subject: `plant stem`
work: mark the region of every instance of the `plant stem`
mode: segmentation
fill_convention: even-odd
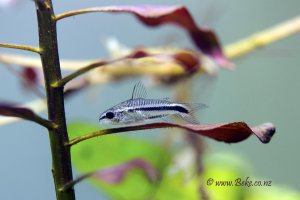
[[[35,47],[23,45],[12,44],[4,43],[0,43],[0,47],[7,48],[17,49],[22,50],[29,51],[37,53],[40,53],[40,49]]]
[[[79,76],[89,71],[98,67],[100,67],[107,64],[111,63],[113,62],[103,61],[99,61],[92,63],[72,73],[61,80],[62,81],[57,82],[56,86],[60,87],[65,85],[70,81]]]
[[[43,67],[47,97],[48,115],[49,120],[57,125],[57,129],[49,129],[49,133],[52,157],[52,169],[54,180],[57,200],[75,200],[75,195],[73,187],[71,187],[65,191],[60,190],[63,186],[73,180],[70,151],[70,147],[63,145],[69,141],[66,127],[66,123],[64,107],[63,87],[53,87],[52,85],[61,80],[61,74],[57,42],[56,23],[51,0],[45,0],[41,1],[35,1],[39,28],[39,45],[42,53],[40,54]]]
[[[96,7],[94,8],[89,8],[77,10],[71,11],[56,15],[56,18],[55,18],[57,21],[65,18],[73,16],[82,14],[95,12],[99,12]]]
[[[34,115],[27,119],[25,118],[23,119],[27,120],[40,124],[40,125],[45,127],[46,128],[50,130],[51,129],[55,129],[56,127],[57,126],[53,123],[35,114],[36,115]]]
[[[300,32],[300,16],[291,19],[268,29],[258,32],[246,38],[228,45],[225,49],[225,53],[228,58],[233,59],[241,57],[248,54],[258,48],[266,46],[270,44],[278,41],[292,35]]]
[[[83,135],[70,140],[70,141],[64,144],[67,146],[71,146],[83,141],[89,139],[100,136],[110,134],[125,132],[141,130],[152,129],[162,128],[179,127],[178,125],[169,123],[154,123],[150,124],[146,124],[135,126],[129,126],[116,128],[106,129],[100,130]]]

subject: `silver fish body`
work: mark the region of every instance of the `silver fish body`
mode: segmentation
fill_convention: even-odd
[[[193,115],[194,111],[205,106],[204,104],[194,104],[173,102],[165,99],[148,99],[144,98],[146,94],[144,89],[142,85],[138,82],[139,86],[135,85],[131,100],[127,100],[116,105],[102,113],[99,118],[99,122],[102,124],[130,124],[147,121],[153,119],[161,119],[165,121],[169,116],[178,116],[184,120],[189,123],[198,123],[196,119]]]

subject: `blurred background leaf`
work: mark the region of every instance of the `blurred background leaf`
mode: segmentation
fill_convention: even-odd
[[[99,138],[86,141],[72,147],[72,161],[79,173],[87,173],[96,170],[100,168],[109,167],[113,165],[120,164],[129,160],[139,158],[143,158],[150,162],[154,166],[162,173],[165,169],[170,160],[170,152],[159,144],[152,143],[145,140],[125,137],[120,134],[109,135]],[[155,187],[155,184],[151,183],[142,171],[137,169],[134,169],[128,173],[123,182],[119,184],[113,184],[113,185],[94,180],[91,182],[100,188],[101,188],[112,197],[119,198],[131,197],[133,199],[141,199],[149,195]],[[97,130],[98,130],[100,126],[87,123],[76,122],[69,124],[69,131],[71,138],[78,136],[78,132],[82,134]]]
[[[202,184],[207,192],[208,196],[213,200],[225,200],[223,199],[238,200],[242,199],[249,200],[271,199],[300,200],[300,194],[288,188],[283,188],[278,186],[272,182],[271,186],[254,186],[250,187],[244,186],[207,186],[207,180],[211,178],[215,181],[230,181],[234,182],[238,177],[244,181],[248,176],[251,181],[263,181],[267,178],[259,178],[255,176],[250,165],[241,157],[232,152],[214,153],[209,152],[204,155],[204,171],[202,175],[197,175],[195,172],[194,159],[192,163],[185,163],[180,169],[174,159],[182,152],[182,148],[166,148],[162,146],[163,142],[146,141],[145,139],[139,139],[126,136],[120,134],[108,135],[82,142],[72,147],[72,160],[77,172],[81,174],[87,173],[102,168],[107,168],[127,162],[130,160],[140,158],[149,161],[159,172],[159,180],[151,183],[145,173],[140,169],[131,169],[120,183],[110,184],[91,177],[90,182],[100,190],[104,192],[114,199],[144,199],[167,200],[180,199],[197,200],[201,199],[198,187]],[[77,137],[83,134],[94,131],[99,130],[99,125],[81,122],[74,122],[69,124],[68,128],[71,138]],[[187,151],[181,156],[185,157],[192,152]],[[184,159],[179,159],[180,162],[185,162]]]

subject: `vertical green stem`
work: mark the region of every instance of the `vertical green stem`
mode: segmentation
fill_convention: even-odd
[[[41,50],[41,57],[43,68],[47,96],[48,112],[48,119],[56,124],[57,128],[49,131],[50,142],[52,155],[52,169],[54,180],[57,200],[75,200],[75,195],[73,187],[65,191],[60,190],[65,184],[73,180],[70,151],[70,147],[63,145],[69,141],[66,127],[66,123],[64,107],[63,87],[53,87],[61,78],[61,74],[57,42],[56,23],[51,0],[41,0],[39,1],[35,1],[38,21],[39,33],[39,46]]]

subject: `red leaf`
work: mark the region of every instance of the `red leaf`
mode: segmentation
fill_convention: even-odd
[[[156,170],[150,163],[143,159],[136,159],[125,162],[119,165],[103,169],[101,169],[93,173],[92,176],[95,177],[100,180],[111,184],[115,184],[121,182],[129,171],[133,169],[140,169],[144,171],[148,179],[153,182],[157,179],[158,174]]]
[[[30,109],[13,105],[13,104],[4,103],[0,103],[0,115],[12,117],[16,117],[31,121],[35,122],[49,129],[50,129],[54,128],[54,124],[47,120],[37,115]]]
[[[186,30],[189,34],[193,42],[203,53],[208,55],[212,57],[216,62],[222,66],[230,66],[230,62],[226,59],[222,51],[221,46],[215,34],[211,30],[198,27],[188,10],[183,6],[148,6],[142,5],[140,6],[115,6],[99,7],[89,8],[77,11],[72,11],[68,13],[64,13],[64,16],[57,16],[58,19],[64,18],[70,14],[69,16],[72,16],[72,14],[81,14],[91,12],[102,12],[125,13],[130,13],[136,16],[140,21],[146,25],[151,26],[159,26],[165,24],[174,24]]]
[[[221,141],[228,143],[234,143],[239,142],[246,139],[251,135],[253,134],[257,136],[260,140],[260,141],[264,143],[268,143],[275,132],[275,128],[273,124],[269,123],[267,123],[256,126],[250,128],[245,122],[234,122],[232,123],[215,124],[207,125],[183,125],[182,127],[187,129],[193,132],[212,138],[216,140]]]
[[[85,179],[90,177],[94,177],[99,180],[103,181],[109,184],[116,184],[121,182],[129,171],[133,169],[140,169],[144,171],[147,178],[152,182],[156,181],[158,177],[158,173],[155,167],[150,163],[144,159],[140,158],[136,159],[130,160],[121,164],[114,166],[102,169],[88,173],[82,175],[76,178],[72,181],[66,184],[65,186],[61,189],[66,190]]]
[[[127,132],[132,131],[152,129],[165,128],[170,128],[174,127],[184,129],[197,134],[201,135],[220,141],[227,143],[236,143],[247,139],[250,135],[254,134],[262,143],[269,143],[276,130],[274,125],[271,123],[266,123],[256,126],[250,127],[244,122],[231,122],[233,123],[211,124],[187,124],[185,125],[169,123],[155,123],[138,125],[128,126],[102,130],[98,131],[88,134],[83,137],[79,137],[69,141],[69,146],[74,145],[82,141],[98,136],[116,133]]]
[[[26,89],[28,89],[32,91],[37,95],[43,98],[45,97],[44,93],[40,89],[39,87],[40,85],[43,81],[43,76],[42,71],[41,69],[33,68],[29,66],[23,66],[21,71],[20,74],[22,78],[22,86]]]
[[[21,73],[24,78],[25,81],[26,79],[26,83],[30,86],[30,85],[34,85],[38,83],[39,79],[38,78],[38,74],[36,70],[36,69],[30,67],[26,67],[26,66],[21,69],[23,69]]]
[[[32,110],[25,108],[19,107],[9,104],[1,103],[0,106],[0,115],[13,117],[17,117],[27,119],[32,119],[35,115]]]
[[[20,73],[23,79],[25,87],[29,88],[30,89],[34,88],[36,85],[40,84],[40,83],[43,79],[42,75],[42,71],[41,69],[33,68],[29,66],[24,66],[23,65],[22,70]]]
[[[117,128],[104,130],[107,134],[114,133],[141,130],[160,128],[164,128],[173,127],[181,128],[197,134],[201,135],[220,141],[227,143],[236,143],[244,140],[248,138],[249,136],[254,134],[262,143],[268,143],[271,139],[275,132],[275,126],[271,123],[266,123],[256,126],[250,127],[244,122],[231,122],[233,123],[211,124],[190,124],[184,125],[168,123],[156,123],[140,125],[124,127]]]

